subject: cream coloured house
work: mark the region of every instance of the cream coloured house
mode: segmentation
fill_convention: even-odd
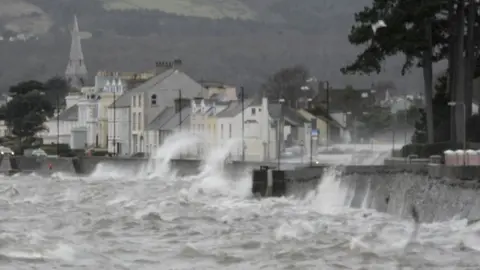
[[[129,110],[129,119],[124,118],[117,120],[123,122],[130,122],[131,137],[130,154],[147,151],[150,143],[146,141],[147,129],[148,125],[160,115],[166,108],[174,105],[174,101],[180,97],[183,99],[192,99],[202,94],[205,90],[202,86],[195,81],[186,74],[172,65],[163,62],[156,65],[164,65],[166,69],[161,69],[157,75],[127,92],[117,99],[115,103],[116,110]],[[109,106],[113,108],[113,104]]]
[[[274,126],[274,118],[270,115],[268,100],[264,98],[260,100],[245,100],[243,106],[241,101],[233,101],[229,102],[228,107],[220,111],[216,116],[217,119],[216,124],[217,140],[219,144],[226,144],[228,140],[235,139],[244,140],[245,161],[260,161],[269,160],[276,157],[278,132],[276,132],[276,126]],[[241,142],[238,148],[232,149],[231,154],[231,159],[236,160],[242,160],[243,154]],[[244,124],[242,125],[242,118]],[[242,114],[242,108],[244,109]]]

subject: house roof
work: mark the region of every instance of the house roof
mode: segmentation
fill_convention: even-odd
[[[242,101],[230,101],[228,107],[217,114],[216,117],[220,118],[224,118],[233,117],[241,113],[242,111]],[[243,104],[243,108],[246,109],[254,103],[254,100],[250,99],[246,99]]]
[[[171,69],[159,74],[136,87],[131,90],[126,92],[116,100],[115,107],[130,107],[131,102],[131,98],[135,93],[150,92],[154,91],[157,92],[164,90],[181,89],[183,94],[185,98],[191,98],[195,96],[201,96],[201,95],[205,89],[199,84],[183,72],[175,69]],[[112,108],[113,106],[113,102],[109,107]]]
[[[275,103],[273,104],[269,104],[268,107],[270,117],[274,119],[279,119],[283,117],[286,121],[293,125],[298,126],[299,126],[304,124],[302,123],[309,122],[309,119],[308,119],[299,113],[295,110],[287,106],[282,106],[282,104]]]
[[[323,115],[318,115],[316,116],[304,109],[300,109],[298,112],[306,118],[311,120],[313,118],[317,118],[322,120],[326,122],[339,128],[342,128],[341,124],[337,121],[331,117],[329,117],[329,118]]]
[[[149,130],[173,130],[180,126],[180,113],[175,111],[175,107],[167,107],[151,122],[148,125],[146,129]],[[184,107],[181,112],[181,124],[188,126],[190,125],[190,121],[191,107]]]
[[[61,121],[77,121],[78,119],[78,105],[75,105],[71,107],[62,112],[56,117],[53,118],[53,120],[57,120],[57,118]]]

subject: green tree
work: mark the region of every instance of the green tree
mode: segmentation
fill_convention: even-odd
[[[295,109],[299,98],[306,96],[308,91],[302,91],[302,86],[305,86],[309,77],[309,71],[305,67],[298,65],[292,67],[284,68],[280,70],[268,78],[268,79],[263,85],[263,89],[266,96],[271,100],[279,100],[280,98],[284,98],[286,104]]]
[[[53,105],[56,110],[61,109],[65,107],[65,98],[68,94],[70,90],[70,87],[68,83],[64,78],[59,76],[56,76],[51,78],[44,83],[44,89],[47,100]],[[59,108],[56,107],[58,102]]]
[[[412,136],[412,143],[417,143],[422,144],[427,143],[427,139],[426,120],[426,115],[424,110],[423,109],[419,109],[420,118],[417,120],[414,126],[415,128],[414,134]]]
[[[356,119],[358,121],[364,123],[364,131],[367,135],[371,137],[375,134],[386,130],[390,128],[392,123],[392,115],[389,107],[383,107],[375,105],[371,107],[363,113],[359,115]]]
[[[445,8],[441,0],[422,1],[414,0],[374,0],[371,8],[367,7],[362,11],[355,14],[355,23],[348,38],[351,43],[358,46],[368,44],[366,49],[358,55],[355,61],[342,69],[342,73],[380,73],[382,64],[387,57],[402,54],[406,57],[401,73],[404,74],[414,66],[422,67],[424,75],[426,107],[429,141],[433,142],[433,124],[432,97],[433,93],[432,84],[432,63],[445,58],[446,54],[438,48],[448,43],[445,36],[446,20],[441,17],[434,20],[429,19],[434,18]],[[387,27],[374,33],[370,26],[380,19],[386,21]]]
[[[446,74],[443,75],[438,77],[435,88],[436,89],[436,93],[432,101],[433,112],[434,120],[434,140],[437,142],[442,142],[450,140],[450,107],[447,105],[450,100],[450,94],[446,90],[447,85]],[[419,109],[420,116],[415,123],[415,132],[412,138],[412,142],[417,143],[427,143],[426,134],[427,127],[426,126],[426,117],[424,109]]]
[[[39,132],[45,130],[44,124],[48,118],[53,116],[54,109],[52,105],[46,97],[44,90],[46,89],[43,84],[37,81],[28,81],[26,82],[22,82],[11,87],[9,92],[12,99],[7,104],[5,111],[5,116],[7,125],[10,129],[13,135],[17,137],[20,143],[22,143],[34,137]]]

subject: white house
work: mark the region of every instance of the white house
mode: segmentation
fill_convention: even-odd
[[[79,93],[72,93],[66,97],[66,105],[65,110],[61,112],[51,119],[46,122],[46,130],[40,133],[39,135],[43,140],[43,144],[56,144],[58,140],[62,144],[71,144],[71,130],[78,126],[78,103],[83,96]]]
[[[277,132],[274,116],[272,117],[269,110],[269,106],[267,98],[263,98],[260,102],[256,100],[245,100],[243,106],[241,101],[231,101],[228,107],[216,114],[216,124],[217,140],[219,144],[224,144],[231,139],[244,139],[245,161],[261,161],[273,159],[277,156],[278,141],[277,137],[282,135]],[[242,160],[242,145],[236,149],[233,149],[231,158],[235,160]],[[242,117],[244,125],[242,129]],[[244,109],[242,115],[242,106]]]
[[[181,104],[178,100],[175,102],[175,106],[170,106],[164,109],[164,111],[157,116],[146,128],[145,135],[146,133],[146,141],[145,152],[149,154],[154,154],[160,146],[164,143],[165,139],[175,132],[181,130],[190,131],[190,121],[191,109],[188,100],[182,100]]]

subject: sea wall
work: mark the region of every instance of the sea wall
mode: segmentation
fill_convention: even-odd
[[[68,158],[41,158],[18,156],[13,157],[2,157],[0,164],[0,172],[22,172],[29,173],[34,172],[38,174],[50,174],[56,172],[75,174],[89,175],[102,167],[119,168],[135,172],[149,169],[148,160],[143,158],[120,158],[98,157]],[[344,174],[364,174],[368,175],[375,174],[398,174],[409,173],[414,174],[427,175],[433,178],[441,178],[471,180],[480,180],[480,166],[446,166],[438,164],[428,164],[423,162],[413,163],[388,163],[384,165],[375,165],[369,166],[359,165],[337,166]],[[313,179],[321,177],[325,166],[321,165],[311,167],[297,166],[293,164],[282,164],[281,169],[287,171],[286,175],[286,179],[290,181],[303,182],[309,182]],[[185,175],[198,173],[202,164],[201,160],[191,160],[184,159],[180,160],[171,160],[170,166],[181,174]],[[237,174],[244,171],[257,169],[261,166],[267,166],[271,168],[277,167],[277,163],[239,162],[234,162],[225,165],[225,170],[233,174]]]
[[[262,196],[291,196],[296,197],[321,209],[331,209],[335,207],[347,206],[353,208],[368,208],[398,216],[410,217],[410,209],[413,204],[420,213],[422,222],[429,222],[450,220],[455,217],[459,218],[480,219],[480,183],[475,180],[471,181],[454,179],[429,177],[425,169],[409,171],[387,170],[374,170],[369,165],[370,169],[364,168],[359,174],[353,171],[359,167],[332,167],[314,170],[300,169],[293,171],[272,171],[271,187],[268,187],[268,179],[265,171],[261,175],[257,169],[253,175],[253,193]]]

